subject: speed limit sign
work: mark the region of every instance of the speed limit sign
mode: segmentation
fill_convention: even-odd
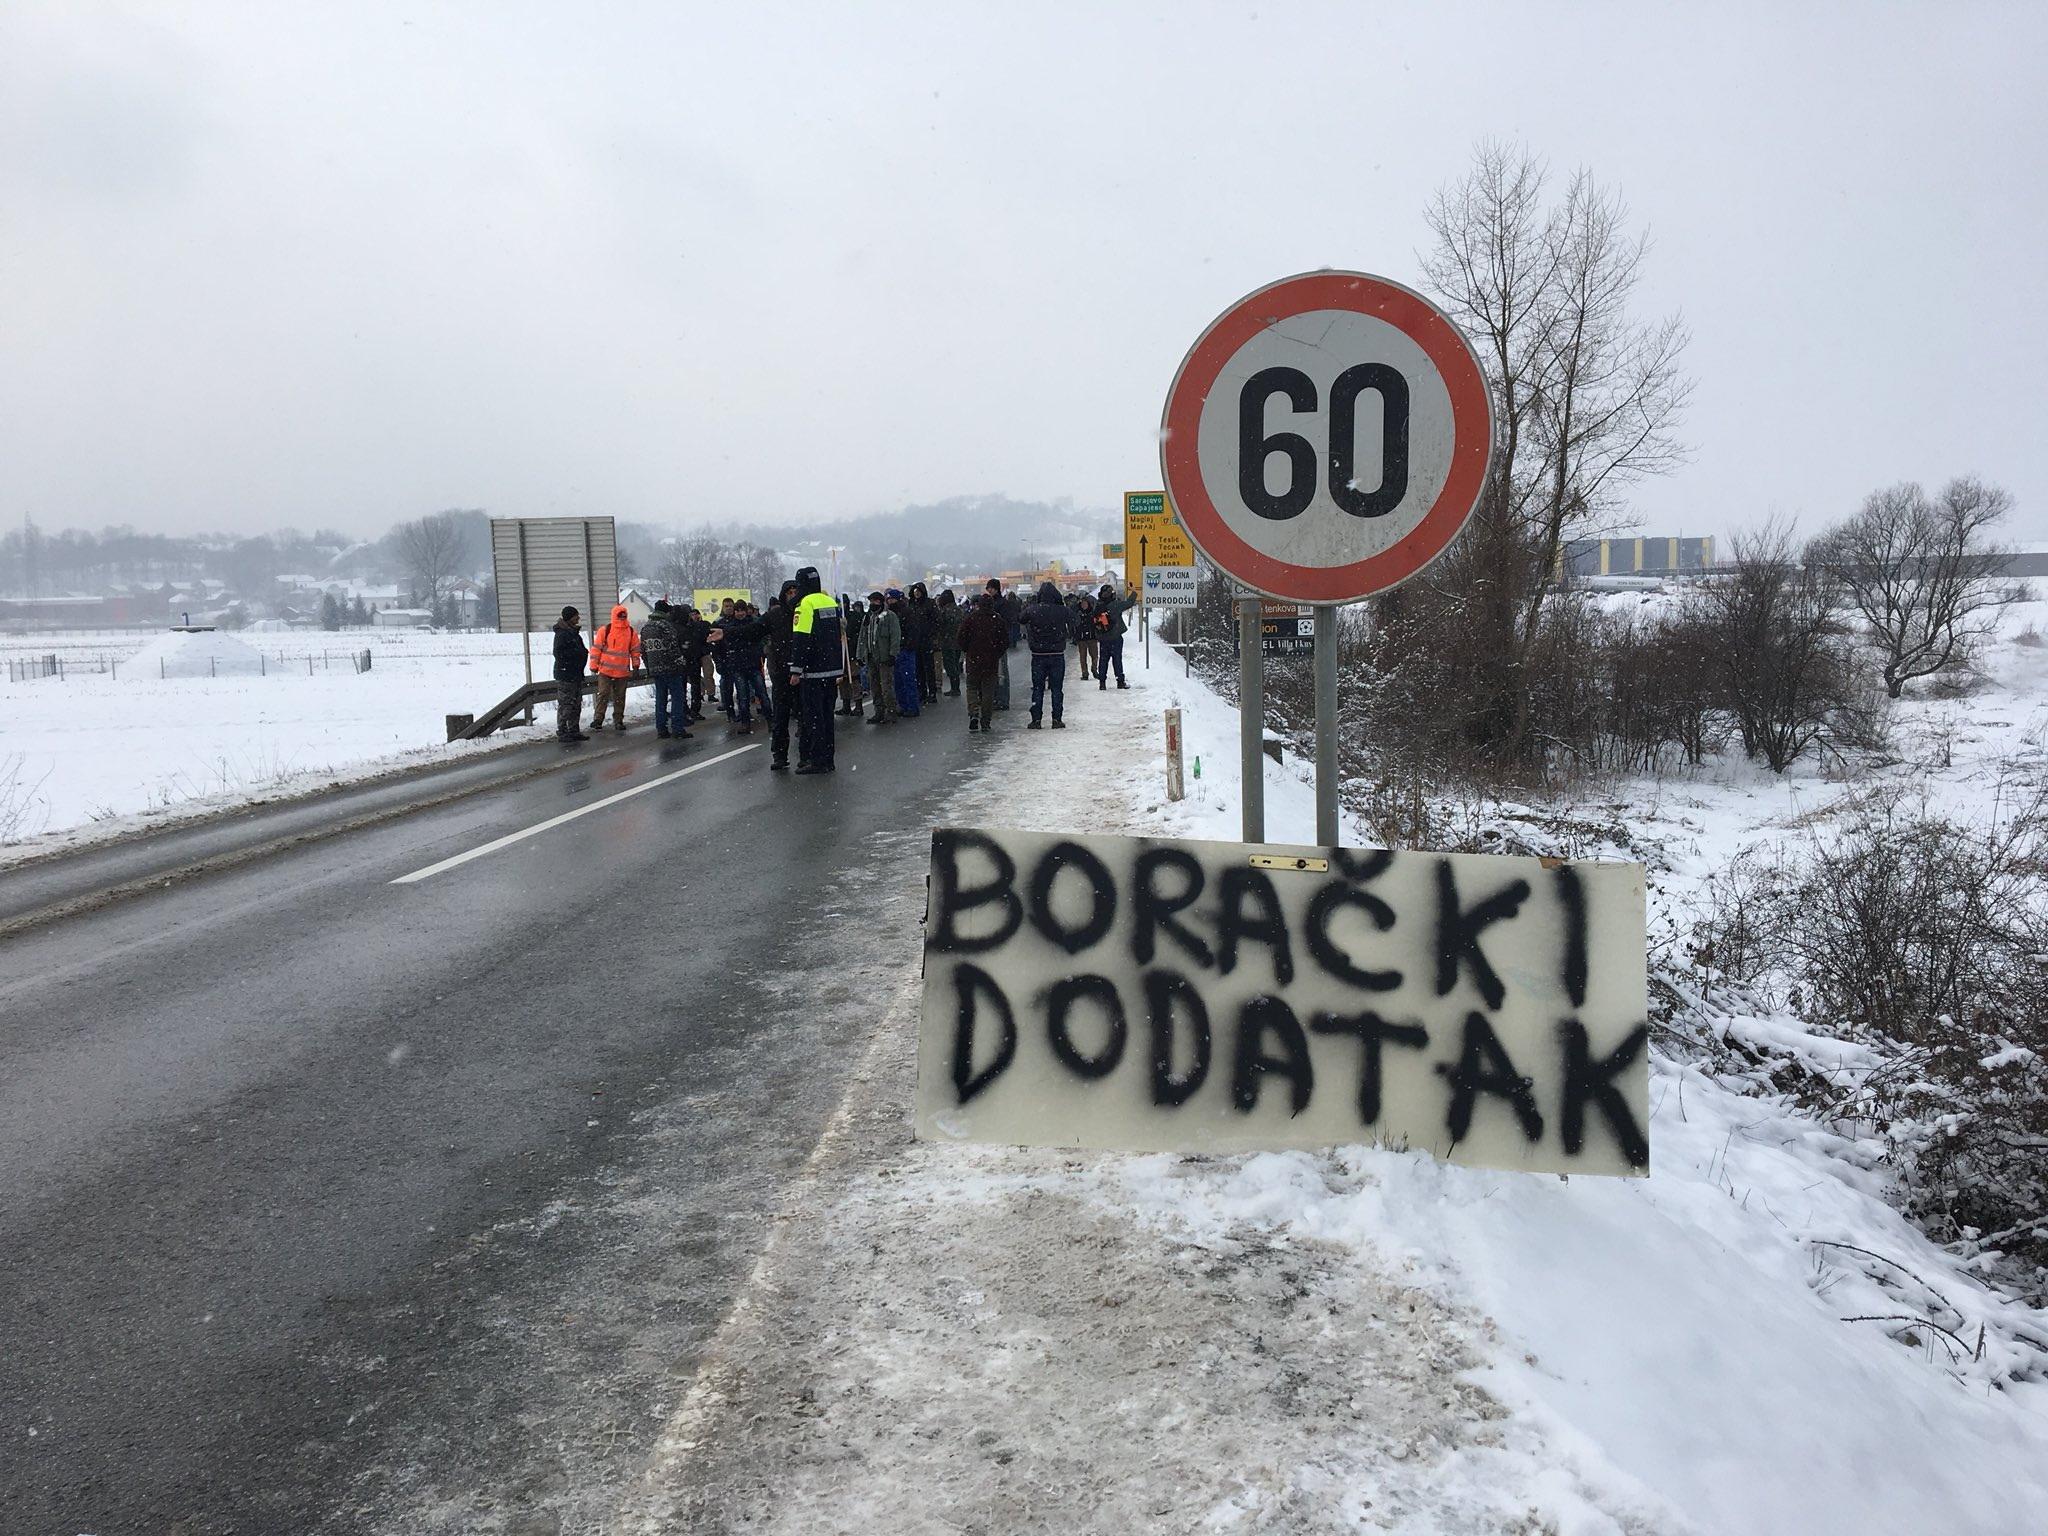
[[[1283,279],[1245,296],[1208,326],[1185,357],[1169,391],[1162,422],[1161,457],[1166,492],[1188,535],[1210,561],[1251,592],[1304,603],[1346,603],[1385,590],[1416,574],[1446,549],[1468,519],[1486,484],[1493,450],[1493,412],[1487,384],[1474,351],[1452,321],[1425,298],[1388,279],[1355,272],[1323,271]]]

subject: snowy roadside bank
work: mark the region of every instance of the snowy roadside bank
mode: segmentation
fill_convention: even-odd
[[[2022,1337],[2042,1316],[2000,1298],[1887,1205],[1870,1150],[1662,1056],[1653,1064],[1653,1177],[1644,1183],[1516,1177],[1369,1150],[1206,1159],[943,1148],[907,1141],[915,989],[905,988],[830,1145],[782,1218],[748,1301],[713,1350],[688,1413],[618,1528],[959,1531],[1326,1530],[1637,1532],[2008,1532],[2038,1527],[2048,1500],[2048,1390]],[[1129,694],[1079,692],[1066,733],[1025,735],[1015,713],[950,813],[958,823],[1235,838],[1235,711],[1158,664]],[[1653,928],[1739,839],[1839,794],[1839,786],[1750,783],[1739,773],[1611,807],[1639,844],[1661,849]],[[1268,835],[1310,842],[1312,798],[1302,766],[1267,764]],[[1163,802],[1159,709],[1177,703],[1203,774],[1180,805]],[[1980,1358],[1956,1362],[1925,1328],[1907,1348],[1884,1322],[1910,1311],[1987,1342]],[[1760,1018],[1732,1026],[1787,1031],[1790,1021]]]
[[[373,648],[374,665],[361,675],[347,665],[276,666],[268,675],[170,678],[96,673],[0,684],[0,867],[264,803],[295,798],[502,750],[552,729],[551,710],[540,710],[535,730],[514,729],[483,741],[446,743],[445,715],[480,711],[520,685],[524,676],[517,636],[402,633],[247,637],[268,657],[281,641],[302,650],[326,640],[335,660],[348,646]],[[634,690],[627,718],[651,716],[647,690]]]

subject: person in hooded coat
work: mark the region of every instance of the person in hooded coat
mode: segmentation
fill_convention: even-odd
[[[1098,687],[1106,689],[1111,668],[1115,671],[1117,688],[1127,688],[1123,662],[1123,647],[1127,626],[1125,616],[1138,602],[1135,593],[1119,599],[1111,585],[1105,583],[1098,594],[1095,620],[1100,649],[1097,671]]]
[[[1021,626],[1031,654],[1032,694],[1028,729],[1041,729],[1046,693],[1050,691],[1052,728],[1063,729],[1063,696],[1066,648],[1075,629],[1075,615],[1049,580],[1040,586],[1035,601],[1023,609]]]
[[[671,609],[682,640],[685,659],[686,721],[699,723],[704,719],[703,708],[705,696],[713,687],[709,649],[710,624],[692,603]]]
[[[939,694],[936,658],[939,634],[939,614],[924,582],[915,582],[908,590],[905,605],[905,644],[916,653],[916,673],[921,704],[933,702]]]
[[[1083,592],[1075,604],[1076,619],[1080,627],[1076,637],[1076,652],[1080,667],[1079,678],[1083,681],[1089,680],[1096,670],[1099,640],[1095,624],[1096,607],[1092,597]]]
[[[961,694],[962,658],[959,635],[965,614],[952,589],[943,589],[936,602],[938,647],[947,685],[946,696],[955,697]]]
[[[794,617],[801,596],[797,579],[785,581],[764,615],[767,638],[766,658],[771,710],[770,770],[787,770],[791,727],[799,707],[803,675],[792,670],[793,632]]]
[[[991,731],[997,684],[1008,646],[1008,628],[993,594],[985,592],[972,603],[959,631],[964,660],[969,731]]]
[[[641,666],[643,660],[640,639],[630,621],[628,610],[622,603],[612,609],[610,621],[593,634],[589,646],[589,658],[592,671],[597,674],[596,702],[593,713],[593,730],[601,728],[607,704],[614,710],[614,731],[624,732],[623,714],[629,677]]]
[[[844,657],[841,679],[838,685],[840,706],[834,713],[858,717],[862,712],[863,694],[861,684],[861,630],[865,615],[865,607],[851,603],[848,594],[841,594],[838,603],[841,620]]]
[[[898,619],[903,638],[895,663],[893,683],[899,715],[913,719],[920,714],[922,701],[919,680],[919,650],[912,634],[913,619],[904,593],[899,589],[890,588],[886,595],[890,612]]]
[[[893,684],[894,669],[901,649],[902,634],[900,621],[889,609],[881,591],[869,594],[869,611],[862,629],[862,655],[873,697],[874,711],[867,723],[877,725],[890,723],[898,713]]]

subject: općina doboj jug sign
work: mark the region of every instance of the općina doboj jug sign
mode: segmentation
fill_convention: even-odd
[[[1467,1164],[1556,1173],[1645,1174],[1648,1170],[1644,881],[1639,865],[940,828],[933,837],[916,1112],[916,1132],[925,1139],[1155,1151],[1315,1148],[1367,1141],[1414,1148]]]

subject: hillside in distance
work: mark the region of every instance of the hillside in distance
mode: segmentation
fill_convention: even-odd
[[[928,569],[999,570],[1038,564],[1049,558],[1096,557],[1101,543],[1120,537],[1121,515],[1111,506],[1083,506],[1066,497],[1052,502],[1024,500],[997,493],[958,496],[840,521],[724,523],[682,533],[707,533],[817,559],[827,548],[838,548],[843,570],[917,577]],[[621,533],[634,550],[655,550],[679,531],[629,524]]]

